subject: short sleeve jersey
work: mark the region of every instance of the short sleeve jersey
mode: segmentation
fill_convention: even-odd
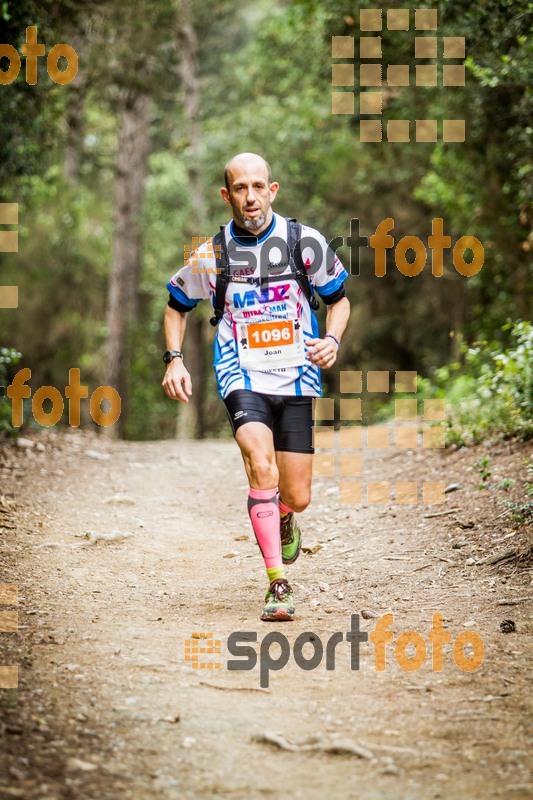
[[[230,263],[230,280],[227,287],[224,314],[218,326],[214,348],[214,366],[220,395],[223,399],[233,390],[244,389],[264,394],[299,396],[321,396],[320,369],[306,357],[303,365],[262,369],[245,369],[240,364],[238,338],[241,324],[275,322],[282,320],[294,320],[297,327],[302,330],[304,339],[319,337],[318,323],[315,315],[293,275],[287,257],[287,219],[274,213],[270,226],[253,244],[237,237],[233,220],[224,229]],[[171,296],[182,310],[191,310],[200,300],[210,298],[214,306],[216,283],[216,263],[211,239],[198,248],[166,285]],[[315,229],[302,225],[301,245],[302,257],[313,290],[326,302],[340,291],[348,274],[334,252],[329,247],[324,237]]]

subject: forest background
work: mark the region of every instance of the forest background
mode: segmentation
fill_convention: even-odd
[[[19,204],[19,252],[0,254],[0,284],[19,286],[19,307],[0,310],[0,384],[6,385],[20,366],[30,367],[33,393],[40,385],[67,386],[69,369],[77,366],[90,392],[103,383],[117,388],[124,404],[114,433],[130,439],[228,435],[228,427],[211,368],[213,334],[206,302],[190,315],[184,356],[194,382],[194,403],[180,409],[162,393],[162,318],[168,296],[164,285],[180,265],[193,237],[212,236],[229,217],[219,195],[225,161],[239,151],[259,152],[268,159],[281,186],[275,210],[318,228],[329,239],[350,234],[350,219],[360,219],[361,235],[370,236],[382,219],[393,217],[395,240],[409,234],[427,241],[433,218],[441,218],[452,242],[465,235],[477,237],[484,245],[484,266],[475,276],[463,277],[454,269],[448,249],[442,279],[431,275],[431,256],[421,275],[410,278],[397,271],[391,250],[385,277],[375,277],[373,250],[362,249],[360,272],[346,281],[353,312],[339,355],[340,370],[417,370],[420,392],[463,403],[463,426],[456,441],[481,438],[490,403],[500,394],[497,425],[509,434],[531,435],[533,403],[531,307],[532,192],[531,169],[532,98],[530,84],[532,3],[487,0],[483,2],[373,3],[308,0],[281,1],[97,0],[0,0],[0,41],[21,49],[28,25],[35,25],[47,53],[55,43],[68,43],[78,52],[79,72],[71,84],[53,84],[41,57],[37,85],[26,84],[24,66],[15,82],[0,86],[0,201]],[[384,87],[384,119],[422,119],[466,119],[466,142],[454,142],[360,142],[357,100],[354,114],[332,115],[331,36],[355,36],[355,93],[359,91],[357,63],[360,8],[407,8],[438,8],[438,36],[466,37],[466,86],[446,87]],[[409,64],[414,75],[414,24],[408,32],[383,29],[383,64]],[[338,372],[323,374],[325,395],[338,395]],[[10,404],[0,397],[0,427],[10,433]],[[377,405],[367,404],[367,422],[384,413]],[[347,265],[349,253],[344,246],[338,253]],[[92,425],[86,408],[82,424]]]

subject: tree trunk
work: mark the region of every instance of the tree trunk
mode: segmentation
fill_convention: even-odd
[[[131,88],[125,96],[121,107],[116,166],[115,201],[115,229],[112,266],[109,285],[108,312],[108,371],[107,383],[118,391],[122,401],[122,412],[118,422],[109,430],[115,435],[122,435],[128,414],[128,399],[129,395],[128,378],[130,361],[132,353],[131,339],[137,319],[138,305],[138,290],[141,273],[141,215],[149,147],[149,134],[151,118],[151,102],[147,93]]]
[[[69,96],[69,102],[66,115],[66,133],[64,151],[64,175],[68,183],[74,188],[77,184],[79,179],[83,150],[84,124],[83,110],[86,85],[80,82],[80,85],[72,87]]]
[[[196,33],[191,22],[191,10],[189,0],[183,0],[181,22],[178,34],[182,57],[180,70],[184,96],[184,114],[186,119],[189,156],[186,160],[193,212],[190,223],[184,231],[187,244],[191,245],[191,238],[205,235],[202,228],[205,224],[205,201],[201,175],[202,136],[201,125],[199,118],[200,98],[198,64],[198,43]],[[177,430],[178,438],[202,438],[206,431],[205,408],[206,382],[206,347],[205,322],[198,310],[188,316],[187,333],[184,346],[184,357],[192,379],[193,392],[190,404],[180,407]]]
[[[78,71],[74,80],[68,89],[65,121],[66,127],[63,157],[63,169],[64,177],[71,187],[75,188],[79,181],[82,159],[85,127],[84,110],[85,98],[88,86],[87,74],[85,64],[87,52],[87,40],[71,29],[67,38],[74,48],[78,55],[79,61]]]

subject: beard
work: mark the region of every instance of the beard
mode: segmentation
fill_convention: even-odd
[[[257,218],[253,219],[249,219],[243,216],[241,217],[244,227],[248,230],[256,230],[260,228],[264,225],[267,217],[263,214]]]

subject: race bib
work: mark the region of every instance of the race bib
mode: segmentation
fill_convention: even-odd
[[[252,370],[262,370],[304,365],[306,358],[303,337],[303,332],[300,320],[277,320],[261,323],[237,324],[236,329],[240,365],[243,369]]]

